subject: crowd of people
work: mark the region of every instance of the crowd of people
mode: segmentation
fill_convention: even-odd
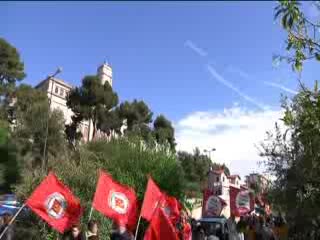
[[[221,226],[215,226],[213,232],[208,230],[208,228],[195,220],[191,221],[191,226],[184,221],[182,221],[179,227],[179,238],[183,240],[190,240],[191,232],[192,227],[192,239],[195,240],[288,240],[288,228],[286,223],[282,217],[267,217],[252,215],[242,216],[237,222],[233,214],[225,223],[223,231]],[[82,229],[80,224],[76,224],[71,227],[71,229],[62,236],[61,240],[99,240],[99,226],[97,221],[91,220],[88,224],[86,230]],[[15,239],[14,225],[9,224],[12,218],[11,214],[4,214],[0,219],[0,234],[7,228],[2,240],[11,240]],[[110,235],[110,240],[133,240],[134,236],[133,234],[120,227],[115,223],[113,223]]]
[[[76,224],[72,225],[71,230],[67,232],[60,238],[63,240],[100,240],[99,236],[98,225],[97,221],[92,220],[88,223],[86,232],[82,229],[80,224]],[[12,217],[12,215],[8,213],[3,214],[5,215],[0,216],[0,236],[4,230],[5,232],[3,236],[2,236],[1,240],[14,240],[17,234],[15,230],[16,230],[15,224],[10,224]],[[121,239],[128,240],[125,238],[119,238]],[[112,240],[118,238],[111,238]]]
[[[288,229],[286,224],[282,217],[268,217],[252,215],[248,215],[239,218],[241,219],[235,224],[236,229],[233,233],[233,238],[230,238],[230,240],[284,240],[288,238]],[[234,221],[234,217],[232,217],[228,222]]]
[[[90,220],[85,231],[80,224],[73,224],[69,231],[65,232],[62,236],[57,239],[66,240],[99,240],[99,226],[97,221]],[[14,240],[16,235],[16,228],[15,224],[9,224],[12,218],[12,214],[7,213],[0,217],[0,235],[4,230],[5,233],[1,240]],[[113,222],[110,233],[110,240],[133,240],[134,236],[132,232],[129,231],[125,228],[120,226],[114,222]],[[188,223],[186,217],[181,217],[181,218],[177,227],[177,234],[181,240],[191,240],[191,227]]]
[[[286,223],[282,217],[266,217],[253,215],[241,216],[239,220],[240,221],[236,221],[235,216],[232,215],[226,222],[224,226],[217,224],[215,226],[211,224],[215,228],[212,230],[209,228],[210,224],[206,224],[196,223],[192,224],[193,228],[193,240],[288,240],[288,227]],[[222,232],[222,227],[224,229]]]

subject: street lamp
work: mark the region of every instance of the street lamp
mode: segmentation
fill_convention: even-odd
[[[49,103],[47,115],[46,124],[46,130],[44,146],[43,153],[42,166],[42,170],[45,170],[46,164],[46,158],[47,142],[48,138],[49,124],[49,119],[51,103],[52,96],[53,90],[54,77],[63,71],[61,67],[58,67],[56,71],[53,75],[49,75],[47,79],[48,80],[52,80],[51,88],[50,93]],[[49,81],[48,87],[50,86],[50,82]]]
[[[209,153],[209,157],[211,161],[211,152],[217,151],[216,150],[216,148],[214,148],[207,150],[208,149],[204,149],[205,154],[206,153]]]

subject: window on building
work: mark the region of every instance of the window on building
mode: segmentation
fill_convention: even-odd
[[[222,189],[221,188],[216,191],[216,195],[220,196],[221,194],[222,196]]]
[[[223,181],[224,183],[225,179],[223,176]]]
[[[58,94],[59,90],[59,89],[56,85],[55,90],[55,94]]]
[[[219,182],[219,177],[216,177],[216,181]]]
[[[60,96],[64,96],[64,89],[61,88],[60,91]]]

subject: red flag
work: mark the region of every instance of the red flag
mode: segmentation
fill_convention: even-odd
[[[176,232],[174,227],[169,219],[164,212],[162,208],[157,208],[153,216],[149,226],[145,234],[144,239],[145,240],[164,240],[162,239],[169,240],[179,240],[177,232]]]
[[[146,220],[151,221],[153,215],[158,206],[164,197],[163,193],[160,190],[151,177],[149,177],[146,190],[142,207],[141,212],[141,217],[145,218]]]
[[[93,202],[93,206],[96,210],[100,212],[106,216],[112,219],[120,226],[126,227],[130,230],[134,230],[137,220],[137,212],[138,204],[136,195],[135,191],[131,188],[123,185],[113,180],[111,176],[100,170],[100,176],[98,182],[96,191]]]
[[[163,196],[160,202],[159,207],[161,207],[164,212],[171,221],[173,225],[176,225],[178,221],[179,221],[181,208],[182,208],[180,202],[174,197],[167,195],[163,193]]]
[[[231,213],[235,215],[236,216],[242,216],[248,213],[254,209],[254,200],[252,194],[247,190],[242,190],[232,187],[230,187],[230,203]]]
[[[202,216],[205,217],[220,216],[221,213],[224,207],[227,205],[225,201],[218,196],[213,195],[213,191],[211,191],[208,189],[204,191],[203,196],[203,201]]]
[[[191,225],[187,222],[185,221],[183,225],[183,239],[186,240],[192,240],[192,232]]]
[[[57,178],[53,173],[50,173],[35,190],[26,202],[26,205],[55,229],[61,233],[70,228],[72,224],[79,222],[80,217],[82,213],[82,209],[80,205],[80,200],[74,196],[68,188],[60,182]]]

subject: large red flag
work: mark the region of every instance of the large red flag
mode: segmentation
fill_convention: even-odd
[[[176,231],[169,218],[167,217],[162,208],[157,208],[153,215],[152,219],[148,228],[145,234],[144,239],[145,240],[179,240],[178,235]]]
[[[158,187],[152,179],[153,178],[149,177],[146,190],[142,207],[141,212],[141,217],[145,218],[146,220],[151,221],[153,215],[155,211],[158,207],[164,197],[165,197]]]
[[[231,213],[236,216],[242,216],[250,212],[254,209],[254,201],[252,193],[251,193],[247,190],[242,190],[232,187],[230,187],[230,205]]]
[[[72,224],[74,224],[78,222],[82,213],[82,209],[80,205],[80,200],[74,196],[68,188],[60,182],[57,178],[53,173],[50,173],[35,190],[26,202],[26,205],[55,229],[61,233],[70,228]]]
[[[96,210],[100,212],[106,216],[112,219],[120,226],[126,227],[130,230],[134,230],[137,220],[138,213],[137,215],[138,204],[136,195],[135,191],[131,188],[123,185],[113,180],[111,176],[100,170],[100,176],[98,182],[96,191],[93,202],[93,206]]]

